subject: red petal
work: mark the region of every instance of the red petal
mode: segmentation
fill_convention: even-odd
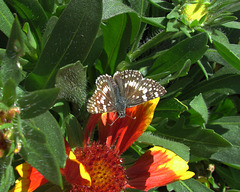
[[[102,114],[101,119],[98,126],[99,132],[99,137],[100,143],[104,144],[105,142],[109,147],[116,143],[115,150],[118,154],[120,154],[127,150],[146,129],[151,122],[154,114],[154,111],[157,105],[160,98],[157,98],[152,100],[131,108],[126,109],[126,114],[129,115],[124,118],[118,118],[116,121],[117,116],[116,113],[110,113],[106,114],[106,113]],[[116,120],[115,123],[114,119]]]
[[[183,180],[191,178],[194,174],[193,172],[187,171],[189,167],[186,161],[181,158],[171,151],[163,148],[155,146],[149,150],[132,166],[128,168],[126,172],[129,179],[127,187],[147,191],[152,188],[157,187],[164,186],[172,182],[179,180]]]
[[[84,171],[80,170],[80,162],[69,159],[66,161],[66,165],[64,170],[64,174],[67,181],[69,183],[73,185],[75,184],[78,185],[89,185],[91,182],[90,177],[88,178],[82,178],[83,174],[88,174],[86,170],[84,169],[86,168],[82,166],[82,170],[83,169],[86,171]]]
[[[89,142],[91,135],[92,132],[100,118],[101,114],[93,114],[91,115],[90,116],[90,117],[88,121],[88,123],[85,130],[84,139],[84,145],[88,145],[89,143]]]

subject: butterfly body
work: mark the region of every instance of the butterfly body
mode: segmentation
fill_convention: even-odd
[[[98,77],[96,81],[96,85],[97,87],[92,97],[88,100],[87,108],[88,112],[94,114],[98,113],[111,112],[117,112],[119,117],[120,118],[124,118],[126,114],[125,113],[126,108],[130,108],[150,100],[161,96],[165,94],[166,92],[165,88],[153,80],[149,79],[143,78],[140,72],[136,70],[127,70],[120,72],[117,71],[114,75],[113,78],[107,74]]]

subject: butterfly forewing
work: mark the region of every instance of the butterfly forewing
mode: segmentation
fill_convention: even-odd
[[[147,79],[143,78],[136,88],[134,93],[130,95],[127,99],[127,107],[132,107],[140,104],[158,97],[163,96],[166,92],[165,88],[155,81],[151,79]]]
[[[120,91],[125,98],[127,103],[127,108],[129,108],[140,104],[153,99],[161,96],[165,94],[166,92],[165,88],[152,79],[147,79],[143,78],[140,72],[136,70],[126,70],[122,72],[116,72],[114,75],[114,79],[118,85],[120,90]]]
[[[112,112],[116,111],[115,103],[114,102],[114,98],[115,96],[113,90],[112,92],[112,87],[114,84],[114,82],[111,76],[107,75],[103,75],[99,77],[98,77],[96,81],[96,86],[97,86],[95,91],[91,98],[88,100],[87,109],[88,112],[93,114],[100,113],[108,112]]]
[[[142,80],[143,78],[140,72],[136,70],[126,70],[122,72],[116,72],[114,75],[114,79],[118,85],[121,93],[126,99],[126,100],[129,98],[137,91],[136,88]]]

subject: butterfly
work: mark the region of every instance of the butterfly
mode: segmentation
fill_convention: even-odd
[[[87,106],[87,111],[93,114],[109,112],[117,112],[119,118],[124,118],[126,115],[126,111],[125,113],[126,108],[130,108],[136,106],[145,102],[164,95],[166,92],[165,88],[155,81],[151,79],[144,78],[140,72],[136,70],[126,70],[121,72],[117,71],[112,78],[109,74],[99,76],[96,80],[96,89],[92,96],[88,101]]]

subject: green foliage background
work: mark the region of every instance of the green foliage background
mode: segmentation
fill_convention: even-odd
[[[200,1],[208,6],[208,14],[203,19],[189,23],[181,13],[188,1],[184,0],[163,1],[159,0],[10,0],[0,0],[0,110],[7,111],[14,106],[19,107],[21,111],[10,124],[1,125],[0,129],[10,129],[12,134],[11,140],[11,146],[0,160],[0,191],[8,191],[18,177],[14,171],[15,166],[25,161],[29,163],[55,185],[64,186],[59,169],[64,166],[66,160],[63,136],[67,138],[72,147],[81,146],[83,141],[83,130],[89,115],[86,111],[86,103],[95,88],[95,79],[102,74],[114,74],[116,70],[134,69],[139,70],[145,77],[154,79],[167,88],[167,94],[162,97],[156,110],[153,121],[146,131],[125,154],[125,159],[136,159],[145,151],[148,146],[159,145],[171,150],[186,160],[190,162],[190,169],[196,173],[196,177],[185,181],[179,181],[153,191],[226,191],[231,192],[240,191],[240,96],[240,47],[239,43],[240,31],[240,2],[236,0],[226,0]],[[17,143],[21,143],[21,151],[17,154],[13,153]]]

